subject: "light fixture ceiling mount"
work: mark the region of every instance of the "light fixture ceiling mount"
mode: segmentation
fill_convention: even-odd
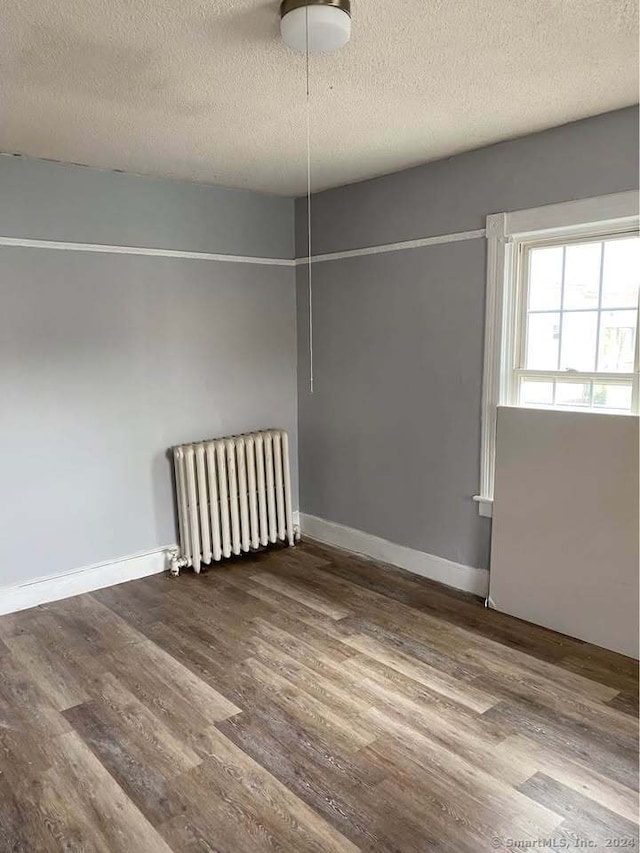
[[[283,40],[292,50],[311,53],[329,53],[339,50],[349,41],[351,33],[351,7],[350,0],[283,0],[280,7],[281,33]]]

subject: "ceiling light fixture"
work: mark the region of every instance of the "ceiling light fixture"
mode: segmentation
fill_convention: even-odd
[[[349,41],[351,33],[351,15],[350,0],[283,0],[280,7],[281,25],[281,35],[284,42],[293,50],[312,53],[329,53],[339,50]]]

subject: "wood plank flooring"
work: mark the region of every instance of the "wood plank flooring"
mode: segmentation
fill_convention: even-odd
[[[638,673],[635,661],[488,610],[478,600],[414,576],[311,543],[224,563],[199,576],[153,577],[0,618],[0,851],[106,851],[120,853],[223,853],[368,851],[477,853],[494,849],[631,849],[638,846]]]

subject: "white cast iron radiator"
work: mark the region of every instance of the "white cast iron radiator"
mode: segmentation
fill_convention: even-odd
[[[171,573],[177,575],[184,566],[191,566],[199,573],[202,562],[206,564],[256,549],[269,543],[286,542],[293,546],[295,539],[293,523],[288,434],[283,430],[270,430],[178,446],[173,449],[174,458],[180,542],[180,552],[171,554]]]

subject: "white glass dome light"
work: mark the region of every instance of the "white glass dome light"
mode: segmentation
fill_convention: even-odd
[[[307,51],[307,19],[308,21],[308,45],[309,53],[330,53],[338,50],[348,43],[351,33],[350,0],[283,0],[280,8],[281,22],[281,35],[283,40],[291,49],[302,52]]]

